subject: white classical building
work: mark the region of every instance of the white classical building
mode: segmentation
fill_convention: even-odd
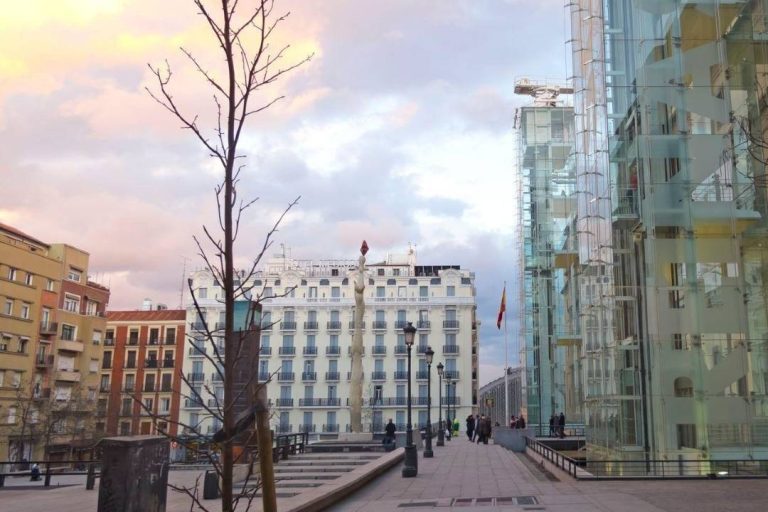
[[[432,423],[438,420],[438,396],[442,394],[442,414],[445,419],[449,403],[452,417],[463,418],[476,411],[478,382],[478,326],[473,273],[456,265],[421,266],[416,264],[415,252],[406,255],[386,257],[385,261],[367,265],[363,335],[363,425],[366,430],[380,431],[390,417],[404,431],[407,420],[407,351],[402,330],[410,321],[418,329],[412,352],[412,409],[414,428],[427,423],[428,374],[424,353],[428,345],[435,351],[431,374]],[[271,377],[268,387],[274,429],[279,432],[304,431],[323,433],[345,432],[350,428],[349,399],[351,367],[350,347],[354,330],[354,301],[353,280],[358,264],[354,261],[300,261],[280,256],[272,260],[255,277],[254,295],[264,294],[263,313],[263,329],[258,373],[260,382]],[[209,391],[223,397],[222,383],[218,382],[213,365],[191,341],[185,355],[183,371],[207,401],[214,403]],[[208,324],[212,327],[224,321],[224,308],[221,302],[222,291],[205,270],[190,275]],[[181,422],[201,427],[197,430],[204,435],[219,429],[196,400],[186,400],[183,404]],[[191,300],[187,297],[187,319],[192,337],[200,322]],[[448,391],[443,377],[442,390],[438,390],[437,363],[445,365],[445,375],[456,383]]]

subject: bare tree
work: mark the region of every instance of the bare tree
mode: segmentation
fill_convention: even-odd
[[[234,322],[235,303],[237,299],[259,302],[262,294],[253,297],[253,276],[284,216],[297,203],[298,198],[289,203],[265,237],[259,251],[244,270],[235,269],[235,245],[240,231],[242,216],[259,198],[244,200],[238,197],[237,188],[243,167],[238,147],[248,119],[270,107],[283,97],[269,94],[265,89],[285,74],[310,60],[312,54],[296,62],[283,64],[288,45],[272,47],[275,31],[286,19],[289,13],[275,13],[275,0],[260,0],[246,3],[239,0],[222,0],[217,3],[201,0],[192,0],[221,51],[223,69],[208,68],[190,49],[181,48],[182,53],[200,74],[212,92],[215,115],[214,127],[207,129],[198,124],[199,114],[186,112],[173,95],[171,85],[172,73],[168,63],[163,68],[148,66],[156,79],[156,88],[147,90],[153,99],[176,118],[194,137],[220,166],[223,173],[222,181],[215,189],[218,211],[218,232],[203,226],[204,238],[194,237],[199,254],[211,274],[224,291],[225,320],[223,329],[219,329],[204,320],[203,311],[190,284],[190,291],[203,326],[201,330],[213,353],[205,355],[215,366],[224,388],[223,404],[217,398],[212,406],[204,405],[207,413],[222,423],[221,460],[211,460],[220,476],[222,512],[234,511],[242,500],[249,505],[255,494],[247,491],[246,487],[235,495],[233,488],[233,467],[236,462],[233,452],[233,445],[237,432],[236,404],[244,392],[255,393],[258,387],[252,385],[236,390],[233,371],[250,348],[247,344],[252,323],[238,330]],[[206,510],[195,487],[176,489],[187,494],[198,508]],[[265,510],[274,510],[274,487],[264,490]],[[199,394],[186,378],[182,377],[193,395]],[[270,486],[268,475],[263,475],[263,485]],[[257,429],[258,435],[262,437],[270,434]],[[253,473],[251,464],[248,470],[248,478]]]

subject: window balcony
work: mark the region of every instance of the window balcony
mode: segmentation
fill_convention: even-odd
[[[322,428],[323,429],[322,431],[326,433],[338,433],[339,431],[339,424],[324,424]]]
[[[279,355],[282,356],[294,356],[295,354],[295,347],[291,346],[283,346],[279,347]]]
[[[341,322],[339,321],[328,321],[327,324],[327,330],[330,331],[337,331],[341,330]]]
[[[281,382],[291,382],[295,380],[295,374],[292,372],[279,372],[278,375],[278,381]]]
[[[306,346],[304,347],[303,348],[303,355],[308,356],[316,356],[318,351],[316,346]]]
[[[104,346],[113,346],[115,345],[115,341],[114,338],[106,338],[104,341]]]
[[[349,330],[355,331],[355,322],[353,321],[348,322]],[[364,330],[365,330],[365,324],[364,320],[361,324],[361,329]]]
[[[428,345],[417,345],[416,348],[416,353],[419,354],[425,354],[428,347]]]
[[[259,371],[258,376],[259,381],[264,382],[268,381],[270,378],[270,373],[268,372],[260,372]]]
[[[460,326],[460,322],[457,320],[444,320],[443,323],[443,328],[446,330],[458,330]]]
[[[188,355],[193,358],[198,357],[204,357],[207,351],[207,347],[203,346],[198,346],[194,345],[188,348]]]
[[[420,330],[429,330],[431,327],[431,322],[427,320],[420,320],[419,322],[418,320],[416,327]]]
[[[132,415],[132,408],[130,407],[125,408],[125,407],[120,409],[120,416],[127,417],[133,416]]]
[[[103,393],[106,393],[110,391],[110,385],[108,384],[103,384],[99,386],[99,391]]]
[[[173,359],[163,359],[163,368],[173,368],[175,364],[175,360]]]
[[[375,355],[386,355],[387,351],[387,347],[383,345],[374,345],[372,348],[372,354]]]
[[[395,371],[394,374],[394,379],[397,380],[407,380],[408,378],[408,372],[406,371]]]
[[[280,323],[280,330],[283,331],[295,331],[296,329],[296,322],[294,321],[284,321]]]
[[[129,369],[135,369],[137,368],[136,361],[127,361],[124,366],[124,368]]]
[[[37,368],[45,369],[52,367],[54,360],[54,355],[49,355],[41,354],[36,356],[35,360],[35,364]],[[109,367],[104,368],[108,369]]]
[[[196,331],[205,331],[205,323],[203,322],[192,322],[190,325],[191,330]]]
[[[351,372],[347,372],[347,380],[350,381],[351,381],[352,376],[352,372],[350,371]],[[364,379],[364,371],[362,374],[362,378]]]
[[[127,345],[132,346],[136,346],[139,344],[138,339],[139,338],[129,338],[127,342]]]
[[[317,372],[302,372],[302,381],[305,382],[311,381],[313,382],[317,380]]]
[[[276,433],[289,433],[293,431],[293,426],[289,424],[278,424],[275,428]]]
[[[300,398],[299,401],[299,407],[339,407],[341,402],[340,398]]]
[[[272,348],[268,346],[261,346],[259,350],[259,354],[262,356],[270,356],[272,353]]]
[[[195,409],[203,407],[203,403],[202,399],[188,398],[186,399],[185,400],[185,408]]]
[[[76,352],[81,353],[84,351],[84,345],[82,340],[66,340],[60,339],[56,346],[57,350],[64,351]]]
[[[79,371],[73,370],[58,370],[56,372],[55,379],[58,381],[62,381],[74,383],[80,382],[81,378]]]
[[[278,398],[275,402],[275,406],[279,408],[283,408],[287,407],[292,408],[295,401],[291,398]]]
[[[221,374],[218,372],[215,372],[211,373],[211,381],[214,382],[223,382],[223,378]]]
[[[193,373],[189,372],[191,373],[187,373],[187,380],[190,382],[194,383],[199,382],[203,382],[204,380],[204,373],[200,372],[201,373]]]
[[[442,405],[455,405],[459,406],[461,405],[460,401],[460,397],[452,396],[448,397],[444,396],[442,398]]]
[[[45,335],[50,335],[58,333],[58,322],[40,322],[40,329],[39,333]]]
[[[381,381],[386,380],[386,372],[384,371],[373,371],[371,374],[371,379],[374,381]]]
[[[459,354],[459,346],[457,345],[444,345],[443,348],[443,353],[446,354]]]
[[[316,429],[316,427],[313,423],[312,425],[300,425],[299,428],[299,432],[307,432],[314,433]]]
[[[307,321],[305,322],[304,323],[304,330],[307,331],[314,331],[318,330],[318,325],[319,325],[317,321]]]
[[[408,322],[405,320],[397,320],[394,325],[395,329],[400,330],[398,329],[402,329],[406,327]]]
[[[429,377],[429,372],[426,370],[420,370],[416,372],[415,372],[417,381],[418,380],[427,380]]]
[[[328,381],[339,381],[340,379],[340,372],[326,372],[325,375],[325,380]]]
[[[145,361],[145,368],[157,368],[158,366],[158,360],[156,359],[148,359],[146,360]]]
[[[408,353],[407,346],[405,345],[396,345],[395,348],[395,354],[406,354]]]
[[[145,384],[143,388],[143,392],[155,392],[155,386],[152,384]]]
[[[127,384],[123,386],[123,392],[126,393],[133,393],[135,388],[134,385],[135,384]]]
[[[352,353],[352,346],[348,347],[348,355],[351,355]],[[362,348],[361,355],[365,356],[365,347],[363,346]]]
[[[326,351],[325,351],[327,356],[339,356],[341,351],[339,346],[328,346],[330,347],[326,347]]]
[[[379,331],[386,330],[387,328],[387,322],[385,321],[373,321],[372,325],[372,329],[375,331]]]
[[[460,372],[456,370],[444,370],[443,380],[449,379],[454,380],[458,380],[460,377]]]

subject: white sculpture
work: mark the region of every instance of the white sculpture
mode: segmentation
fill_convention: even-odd
[[[351,376],[350,399],[350,425],[352,433],[362,433],[362,383],[363,379],[362,364],[362,354],[363,348],[362,329],[365,306],[364,302],[365,278],[365,256],[368,251],[368,244],[364,240],[360,249],[361,255],[358,261],[358,268],[353,282],[355,302],[354,332],[351,347]]]

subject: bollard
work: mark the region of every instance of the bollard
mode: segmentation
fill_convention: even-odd
[[[46,470],[44,486],[48,487],[50,486],[51,476],[51,471],[50,462],[46,461]]]
[[[93,490],[95,485],[95,465],[92,461],[88,466],[87,473],[86,486],[86,490]]]

